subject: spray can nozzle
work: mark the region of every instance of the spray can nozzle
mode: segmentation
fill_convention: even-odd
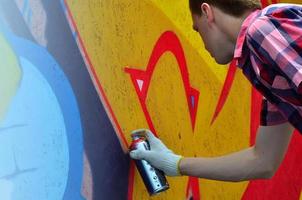
[[[131,136],[133,140],[142,139],[146,140],[146,130],[144,129],[139,129],[137,130],[136,130],[131,133]]]

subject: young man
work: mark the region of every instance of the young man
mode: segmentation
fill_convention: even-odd
[[[193,22],[193,29],[199,33],[204,43],[205,47],[218,64],[226,64],[235,59],[238,66],[254,87],[264,95],[261,116],[261,125],[258,130],[256,142],[254,146],[232,154],[213,158],[185,158],[175,154],[170,150],[157,138],[150,131],[144,130],[151,144],[151,151],[130,151],[130,156],[135,159],[144,159],[148,161],[154,166],[162,170],[169,176],[185,175],[217,180],[230,181],[241,181],[253,179],[265,179],[273,176],[283,159],[288,147],[294,127],[302,133],[302,5],[274,4],[260,11],[261,3],[257,0],[190,0],[190,6]]]

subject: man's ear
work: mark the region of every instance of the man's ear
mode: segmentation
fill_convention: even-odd
[[[211,6],[212,5],[210,5],[206,3],[202,3],[201,6],[202,16],[203,14],[206,18],[208,22],[209,23],[214,22],[214,15],[213,10]]]

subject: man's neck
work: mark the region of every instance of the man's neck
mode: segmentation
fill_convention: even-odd
[[[253,11],[254,10],[248,11],[245,13],[240,17],[235,17],[230,15],[223,12],[217,8],[214,8],[215,17],[217,26],[225,33],[226,33],[229,39],[229,41],[235,45],[236,45],[237,39],[238,36],[241,29],[241,26],[243,22]]]

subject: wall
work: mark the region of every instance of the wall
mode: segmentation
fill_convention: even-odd
[[[4,94],[0,104],[0,194],[2,199],[150,199],[136,170],[127,153],[131,130],[146,127],[155,133],[174,151],[185,156],[217,156],[236,151],[254,144],[256,130],[259,124],[258,114],[261,97],[250,86],[239,70],[234,65],[218,66],[204,49],[198,34],[193,32],[187,1],[183,0],[176,1],[148,0],[150,1],[116,0],[105,1],[91,0],[40,1],[34,0],[2,0],[0,4],[1,12],[1,33],[0,42],[1,48],[0,83],[0,93]],[[284,162],[273,179],[234,183],[204,180],[190,177],[168,178],[170,189],[153,199],[301,199],[301,157],[301,136],[295,133]],[[263,1],[264,6],[275,1]],[[302,3],[297,0],[288,3]]]

